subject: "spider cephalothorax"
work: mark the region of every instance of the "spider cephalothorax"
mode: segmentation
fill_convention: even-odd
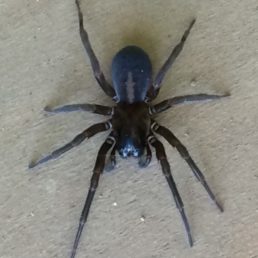
[[[114,110],[114,114],[112,117],[112,124],[114,136],[116,140],[116,144],[118,152],[123,158],[130,157],[128,156],[138,157],[142,156],[146,147],[147,143],[147,137],[150,131],[150,125],[151,121],[150,119],[148,105],[144,102],[138,102],[133,104],[123,103],[118,103]]]
[[[138,158],[138,163],[140,167],[145,167],[151,162],[151,146],[155,149],[157,158],[159,161],[164,175],[167,181],[185,226],[190,246],[192,246],[193,242],[188,221],[184,209],[183,203],[173,178],[163,145],[157,138],[155,134],[160,134],[174,147],[175,147],[181,156],[187,163],[196,177],[201,183],[221,212],[223,209],[216,199],[213,193],[207,183],[202,173],[193,160],[185,147],[171,131],[155,122],[153,117],[157,114],[175,105],[201,101],[219,99],[230,94],[218,95],[198,94],[181,96],[167,99],[153,106],[151,102],[158,94],[163,79],[182,49],[186,40],[195,21],[193,20],[183,35],[180,42],[174,49],[159,71],[156,77],[152,81],[152,72],[150,60],[148,56],[141,48],[134,46],[128,46],[119,51],[115,56],[112,63],[112,75],[113,87],[106,81],[105,77],[100,68],[99,63],[94,53],[83,25],[83,17],[78,0],[76,0],[77,10],[78,10],[80,34],[82,41],[90,60],[93,71],[97,81],[106,94],[111,97],[117,103],[112,107],[93,104],[75,104],[67,105],[55,108],[45,108],[45,111],[53,113],[78,111],[76,110],[82,110],[104,115],[110,117],[107,121],[93,125],[85,130],[64,146],[54,151],[50,154],[36,162],[32,162],[28,167],[32,168],[49,160],[54,159],[69,150],[78,145],[86,139],[100,132],[104,131],[111,130],[109,135],[99,150],[85,204],[80,219],[79,225],[71,254],[71,258],[75,257],[76,252],[84,225],[87,219],[92,201],[99,182],[99,178],[105,167],[110,170],[114,168],[116,163],[115,153],[118,152],[123,158],[132,157]]]

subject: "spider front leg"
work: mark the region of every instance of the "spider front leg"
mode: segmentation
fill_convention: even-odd
[[[105,165],[105,171],[108,172],[112,171],[115,168],[116,164],[116,157],[115,155],[116,151],[116,147],[115,145],[111,151],[110,156],[109,156],[107,161]]]
[[[86,104],[74,104],[66,105],[54,108],[51,108],[47,106],[43,110],[49,113],[57,113],[68,112],[81,111],[85,111],[102,115],[112,115],[113,111],[113,107],[111,107],[100,105],[94,104],[90,104],[84,103]]]
[[[169,69],[170,69],[178,56],[182,50],[186,41],[187,37],[188,37],[193,26],[195,22],[195,19],[193,19],[190,24],[186,31],[184,33],[181,39],[180,43],[178,43],[171,53],[168,58],[163,65],[159,71],[155,79],[154,80],[153,84],[149,91],[148,97],[152,100],[156,97],[158,93],[162,82]]]
[[[148,166],[150,163],[152,158],[152,154],[149,144],[147,144],[145,151],[145,152],[139,159],[138,164],[140,168],[144,168]]]
[[[223,94],[225,95],[217,95],[201,94],[197,94],[180,96],[165,100],[155,105],[150,107],[150,114],[156,114],[164,111],[174,106],[182,104],[189,104],[196,103],[204,101],[208,101],[215,100],[230,96],[230,94],[228,93]]]
[[[150,136],[148,140],[153,147],[155,148],[158,161],[159,161],[162,168],[162,171],[167,181],[174,198],[177,207],[179,211],[185,227],[186,232],[188,237],[189,245],[192,246],[193,244],[190,228],[184,209],[184,205],[176,186],[176,185],[172,176],[169,163],[168,163],[165,151],[163,144],[159,141],[153,136]]]
[[[171,131],[164,127],[159,125],[155,122],[153,122],[152,125],[152,130],[157,133],[164,137],[173,147],[175,147],[181,156],[187,163],[191,169],[195,176],[201,183],[207,192],[210,197],[214,202],[219,210],[223,213],[223,209],[222,207],[217,200],[215,196],[209,186],[203,174],[191,157],[187,149]]]
[[[97,189],[100,175],[103,171],[105,164],[105,159],[108,151],[111,149],[115,142],[115,139],[111,136],[109,136],[103,144],[100,149],[98,153],[97,158],[93,172],[90,185],[88,192],[88,194],[83,208],[80,219],[78,228],[74,242],[72,252],[70,258],[74,258],[76,253],[80,238],[83,228],[87,220],[92,201],[94,197],[96,190]]]
[[[100,132],[106,131],[107,130],[111,128],[112,126],[110,121],[108,121],[104,123],[100,123],[93,125],[78,135],[70,142],[58,149],[53,151],[52,153],[39,160],[35,162],[31,162],[29,165],[29,168],[33,168],[38,165],[46,162],[50,160],[55,159],[62,155],[64,153],[77,146],[81,143],[86,139],[91,137]]]
[[[100,67],[99,62],[92,48],[86,31],[83,24],[83,15],[81,11],[80,6],[79,0],[75,0],[76,4],[78,13],[79,21],[79,26],[81,39],[85,49],[89,57],[92,69],[95,77],[97,81],[101,87],[107,95],[113,98],[115,97],[115,92],[111,85],[107,82],[103,73]]]

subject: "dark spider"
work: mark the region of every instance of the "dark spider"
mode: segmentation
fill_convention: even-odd
[[[112,107],[90,104],[75,104],[58,107],[53,109],[46,107],[45,111],[53,113],[78,111],[81,110],[108,116],[112,117],[105,122],[93,125],[75,137],[72,141],[36,162],[32,162],[28,167],[31,168],[56,158],[83,142],[84,140],[93,136],[98,133],[112,129],[111,132],[99,150],[85,204],[83,208],[78,229],[70,258],[76,257],[75,256],[81,234],[88,215],[93,198],[99,182],[99,178],[105,167],[109,170],[113,169],[116,164],[115,152],[118,151],[121,156],[125,158],[132,156],[138,159],[139,167],[146,167],[150,162],[152,156],[150,146],[154,147],[164,175],[172,192],[175,202],[184,223],[185,228],[190,246],[192,246],[193,242],[188,221],[184,210],[184,206],[171,173],[170,166],[168,162],[163,144],[156,138],[155,133],[159,134],[165,138],[180,154],[187,163],[196,177],[201,183],[220,211],[223,212],[223,207],[219,204],[207,183],[204,176],[193,160],[185,147],[170,130],[158,124],[154,121],[153,116],[168,109],[169,108],[181,104],[209,100],[219,99],[230,94],[218,95],[199,94],[180,96],[165,100],[155,105],[148,103],[157,97],[163,79],[182,49],[191,29],[195,22],[195,18],[190,24],[188,28],[184,33],[179,44],[175,47],[170,55],[159,71],[154,80],[152,80],[152,69],[150,60],[148,56],[141,48],[134,46],[128,46],[119,51],[115,56],[112,63],[112,73],[113,87],[107,82],[101,69],[98,61],[94,53],[83,25],[83,17],[78,0],[76,2],[79,19],[79,26],[81,39],[85,49],[89,57],[95,77],[100,86],[108,96],[112,97],[117,106]],[[110,155],[106,163],[106,156],[110,150]]]

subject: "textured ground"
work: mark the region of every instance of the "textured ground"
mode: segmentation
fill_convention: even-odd
[[[147,169],[140,171],[134,160],[119,160],[116,171],[102,177],[91,211],[87,228],[84,232],[77,257],[98,258],[200,258],[258,258],[258,133],[257,129],[258,117],[257,107],[258,97],[258,0],[241,1],[183,0],[155,0],[151,1],[121,0],[104,1],[82,0],[85,23],[95,50],[101,61],[103,69],[110,79],[110,62],[116,51],[128,44],[138,44],[150,53],[155,72],[179,39],[193,17],[197,17],[197,21],[182,53],[166,79],[157,101],[170,96],[201,92],[212,93],[231,92],[232,96],[222,101],[176,108],[159,116],[157,120],[173,130],[186,146],[205,174],[209,183],[223,204],[225,212],[220,214],[208,198],[205,192],[175,150],[165,143],[168,155],[178,187],[182,196],[192,229],[195,244],[193,248],[188,248],[181,221],[166,182],[155,159]],[[45,116],[42,110],[45,105],[86,102],[104,104],[113,104],[95,82],[78,34],[78,22],[74,1],[24,0],[1,0],[0,5],[0,75],[1,81],[0,90],[0,165],[1,169],[0,184],[0,258],[59,258],[68,257],[74,237],[98,148],[105,138],[104,133],[85,143],[62,158],[31,171],[27,170],[28,162],[65,143],[85,128],[104,118],[85,113]],[[140,221],[143,215],[146,221]]]

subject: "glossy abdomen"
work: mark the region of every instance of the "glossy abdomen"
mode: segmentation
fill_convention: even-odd
[[[118,52],[113,59],[112,64],[112,79],[114,88],[119,102],[132,103],[144,101],[148,90],[151,84],[152,70],[151,64],[150,60],[148,56],[141,48],[134,46],[127,46]]]

